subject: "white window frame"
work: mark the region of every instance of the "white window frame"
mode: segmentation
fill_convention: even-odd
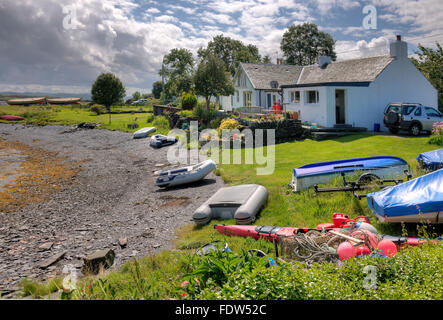
[[[306,90],[305,93],[305,104],[310,105],[318,105],[320,101],[319,96],[319,90]],[[310,92],[316,92],[316,101],[314,102],[310,102],[309,95]]]
[[[252,92],[250,91],[243,91],[244,102],[244,106],[247,107],[251,107],[252,105]],[[246,98],[249,97],[249,99]],[[248,103],[249,100],[249,105]]]
[[[290,101],[291,103],[300,104],[301,102],[301,91],[297,90],[293,91],[291,91],[290,94]],[[296,93],[298,93],[298,102],[296,99]]]

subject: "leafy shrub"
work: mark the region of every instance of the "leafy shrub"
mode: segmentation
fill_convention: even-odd
[[[194,94],[190,93],[183,92],[181,101],[182,109],[187,110],[192,110],[196,107],[198,102],[197,98]]]
[[[438,245],[429,244],[419,247],[402,249],[394,258],[372,257],[351,258],[340,266],[330,263],[317,263],[308,269],[304,264],[295,262],[267,268],[262,265],[253,265],[249,268],[241,264],[228,272],[223,274],[218,271],[223,265],[217,266],[229,258],[211,257],[212,268],[207,266],[208,262],[202,261],[200,265],[194,266],[194,272],[187,279],[195,278],[194,285],[190,287],[190,298],[199,299],[252,299],[256,300],[275,299],[301,299],[306,300],[323,299],[345,300],[388,299],[434,299],[439,300],[443,298],[441,270],[441,260],[443,256],[443,243]],[[376,267],[375,288],[365,286],[369,274],[364,271],[367,266]]]
[[[156,116],[153,122],[153,126],[157,128],[157,130],[169,130],[169,123],[168,119],[164,116],[158,116],[157,118]]]
[[[98,104],[94,104],[90,107],[90,111],[95,113],[95,114],[99,115],[103,113],[104,113],[105,110],[103,106]]]
[[[49,124],[52,120],[52,119],[51,115],[49,111],[28,111],[23,114],[23,116],[24,117],[27,124],[32,124],[38,126],[44,126]]]
[[[206,107],[206,103],[204,102],[199,102],[193,111],[193,117],[197,118],[199,121],[204,122],[209,122],[215,118],[217,114],[218,108],[217,104],[211,103],[210,104],[209,111]]]
[[[219,131],[221,134],[222,130],[231,130],[238,129],[240,126],[239,122],[236,120],[231,118],[227,118],[222,120],[220,125],[219,127]]]
[[[210,127],[211,129],[215,129],[219,128],[221,123],[222,119],[218,117],[219,118],[216,118],[210,121]]]
[[[443,146],[443,121],[442,121],[434,124],[433,127],[432,134],[429,141],[430,144],[434,144],[436,145]]]
[[[191,110],[183,110],[179,113],[182,118],[189,118],[193,117],[193,111]]]
[[[152,114],[148,114],[147,119],[147,123],[151,123],[154,119],[154,115]]]

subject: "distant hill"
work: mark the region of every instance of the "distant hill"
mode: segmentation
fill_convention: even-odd
[[[0,92],[0,100],[7,100],[15,98],[37,97],[58,98],[79,97],[84,101],[90,101],[91,99],[91,94],[89,93],[74,94],[66,93],[55,93],[33,92],[26,92],[22,93],[14,92]]]

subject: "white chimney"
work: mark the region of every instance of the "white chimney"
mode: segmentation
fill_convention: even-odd
[[[332,63],[332,58],[329,56],[319,56],[318,61],[318,63],[319,67],[323,69],[326,68],[328,64]]]
[[[401,36],[397,34],[397,38],[396,41],[392,42],[390,45],[390,56],[398,59],[403,58],[408,58],[408,44],[405,42],[401,40]]]

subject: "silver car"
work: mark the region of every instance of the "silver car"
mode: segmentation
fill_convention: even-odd
[[[395,134],[402,130],[407,130],[411,135],[418,136],[423,131],[431,132],[435,123],[438,122],[443,121],[443,114],[431,107],[424,106],[416,103],[391,103],[386,108],[384,114],[384,125],[389,128],[390,132]]]

